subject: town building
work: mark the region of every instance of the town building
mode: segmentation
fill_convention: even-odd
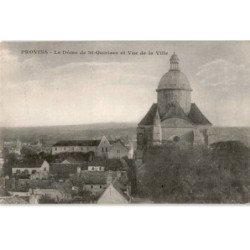
[[[105,169],[105,167],[103,166],[88,166],[88,171],[104,171]]]
[[[48,178],[49,170],[50,172],[50,167],[49,163],[45,160],[43,161],[38,161],[33,163],[29,163],[21,162],[16,165],[13,167],[12,168],[12,174],[17,174],[26,173],[29,175],[31,175],[31,178],[40,179]],[[33,178],[32,176],[33,174]]]
[[[52,155],[69,152],[80,152],[84,153],[93,152],[98,156],[106,157],[110,146],[110,142],[108,140],[104,135],[100,140],[76,140],[60,141],[53,145],[52,148]]]
[[[72,197],[65,192],[55,188],[48,188],[42,189],[36,188],[38,189],[30,189],[29,191],[29,195],[32,197],[30,203],[31,203],[35,204],[40,202],[38,201],[42,198],[47,198],[52,200],[55,202],[59,202],[64,200],[64,201],[72,199],[70,198]]]
[[[210,121],[205,117],[196,104],[191,102],[191,95],[192,89],[188,79],[185,74],[181,72],[179,65],[179,58],[175,52],[170,59],[170,68],[168,72],[163,75],[156,90],[157,94],[157,103],[154,103],[138,125],[137,130],[137,152],[141,152],[148,147],[155,145],[160,145],[170,141],[192,144],[201,144],[207,142],[207,131],[212,125]]]
[[[113,142],[108,151],[108,157],[109,159],[113,159],[115,158],[120,159],[124,157],[128,157],[129,152],[129,148],[125,146],[123,142],[121,140],[117,140]]]
[[[82,170],[77,173],[77,175],[71,176],[71,180],[74,182],[76,179],[83,184],[83,190],[91,192],[94,195],[98,197],[102,194],[111,183],[115,182],[119,183],[120,186],[127,191],[130,189],[130,186],[128,178],[127,173],[126,171],[104,171],[101,169],[94,170],[89,168],[88,170]]]
[[[72,153],[76,152],[85,153],[93,152],[96,156],[112,159],[116,158],[119,159],[124,157],[128,157],[132,159],[134,154],[133,150],[133,146],[129,145],[126,145],[119,139],[113,141],[109,141],[104,135],[100,140],[76,140],[60,141],[53,145],[52,148],[52,155],[54,155],[62,153]]]

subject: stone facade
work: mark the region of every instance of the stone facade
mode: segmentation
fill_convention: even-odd
[[[110,148],[110,144],[108,140],[104,135],[100,140],[96,140],[68,141],[60,141],[53,145],[52,148],[52,155],[63,153],[74,152],[80,152],[84,153],[93,152],[98,156],[103,156],[101,157],[107,156],[109,148]]]
[[[118,140],[115,142],[114,142],[110,148],[109,152],[108,153],[108,158],[113,159],[120,159],[124,157],[128,156],[129,150],[123,143],[122,141]]]

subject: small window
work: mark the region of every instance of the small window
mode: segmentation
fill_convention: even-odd
[[[91,190],[93,187],[93,185],[91,185]]]
[[[100,190],[102,188],[101,184],[100,186]]]
[[[46,167],[45,166],[44,171],[46,171]]]
[[[57,151],[57,147],[55,147],[55,151]]]

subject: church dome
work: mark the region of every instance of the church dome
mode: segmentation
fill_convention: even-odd
[[[174,70],[168,70],[170,71],[165,74],[164,74],[159,83],[158,88],[157,90],[166,89],[173,89],[192,90],[189,82],[188,79],[185,74],[180,71]]]
[[[171,56],[170,61],[170,70],[165,74],[164,74],[159,83],[157,91],[165,89],[176,89],[187,90],[191,91],[192,90],[188,79],[185,74],[180,71],[179,66],[179,59],[178,57],[175,53]]]

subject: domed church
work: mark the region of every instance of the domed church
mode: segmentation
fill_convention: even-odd
[[[207,143],[207,129],[213,125],[210,122],[202,113],[195,103],[191,103],[191,95],[192,89],[188,79],[184,73],[179,69],[179,58],[175,52],[170,59],[170,68],[168,72],[163,75],[156,90],[157,94],[157,103],[153,104],[147,113],[137,126],[137,149],[142,150],[152,145],[160,145],[169,141],[174,141],[179,143],[198,144]]]

